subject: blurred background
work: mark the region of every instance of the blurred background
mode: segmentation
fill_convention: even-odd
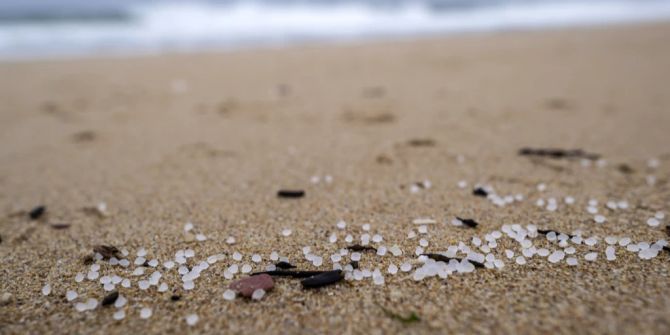
[[[621,22],[659,20],[670,16],[670,0],[190,0],[0,0],[0,58],[50,57],[62,55],[125,54],[224,49],[254,46],[275,46],[316,41],[336,41],[484,31],[494,31],[578,25],[595,25]]]

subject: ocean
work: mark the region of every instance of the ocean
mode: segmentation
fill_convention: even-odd
[[[599,25],[628,22],[670,19],[670,0],[192,0],[0,0],[0,58],[52,57],[76,55],[155,53],[290,45],[295,43],[361,40],[474,32],[538,29],[582,25]]]

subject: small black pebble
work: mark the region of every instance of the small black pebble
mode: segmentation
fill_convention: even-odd
[[[305,195],[305,191],[301,190],[279,190],[277,194],[278,197],[283,198],[300,198],[304,196]]]
[[[471,228],[475,228],[478,226],[478,222],[472,219],[464,219],[459,217],[455,217],[459,220],[465,225]]]
[[[280,269],[290,269],[295,268],[297,267],[287,262],[281,261],[277,263],[276,262],[275,266]]]
[[[177,295],[172,295],[170,299],[173,301],[177,301],[181,299],[181,296]]]
[[[119,295],[118,291],[114,291],[112,292],[106,296],[104,298],[102,301],[102,306],[107,306],[113,304],[117,299]]]
[[[43,216],[43,215],[46,211],[46,206],[41,205],[34,208],[29,212],[29,216],[31,220],[36,220]]]
[[[352,261],[351,260],[350,265],[352,265],[353,270],[354,269],[358,269],[359,267],[359,262],[357,261]]]
[[[473,190],[473,195],[482,197],[486,197],[488,196],[488,192],[482,188],[480,187],[478,187]]]
[[[334,284],[342,280],[344,277],[341,270],[334,270],[332,271],[326,271],[318,275],[305,279],[301,281],[303,288],[317,288]]]

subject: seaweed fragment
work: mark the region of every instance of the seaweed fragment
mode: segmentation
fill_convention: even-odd
[[[402,316],[389,310],[382,306],[378,304],[377,304],[384,313],[387,316],[404,324],[409,324],[421,321],[420,317],[414,312],[412,312],[407,316]]]
[[[532,148],[527,147],[519,149],[519,155],[523,156],[527,156],[544,157],[553,159],[574,158],[583,158],[591,160],[596,160],[600,158],[599,154],[590,153],[586,152],[581,149],[569,149],[547,148]]]

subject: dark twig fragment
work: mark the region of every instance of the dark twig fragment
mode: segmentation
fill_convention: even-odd
[[[279,190],[277,194],[278,197],[283,198],[300,198],[304,196],[306,191],[302,190]]]

